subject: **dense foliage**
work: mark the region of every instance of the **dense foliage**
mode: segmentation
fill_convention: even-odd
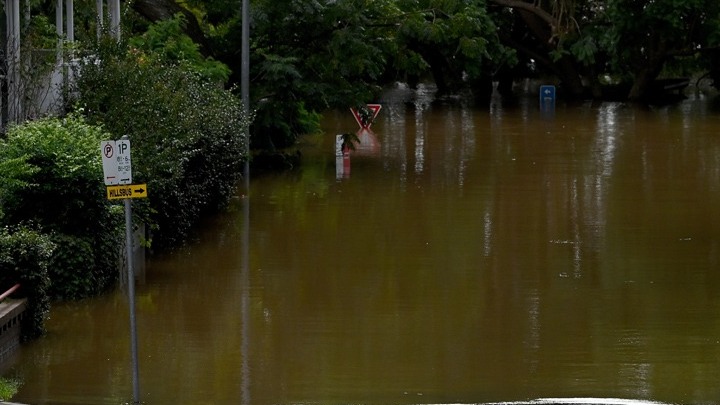
[[[44,333],[44,320],[49,310],[50,300],[49,293],[50,283],[49,270],[55,246],[48,236],[28,226],[22,226],[8,227],[0,227],[0,290],[5,291],[17,283],[22,284],[17,296],[27,297],[28,305],[25,316],[26,321],[22,325],[22,333],[23,339],[32,339]]]
[[[345,108],[374,100],[383,86],[398,80],[412,85],[421,80],[433,80],[440,93],[468,92],[481,102],[488,100],[494,82],[503,96],[513,96],[513,83],[533,76],[558,85],[561,98],[602,98],[610,96],[636,100],[654,100],[653,83],[658,78],[702,76],[720,81],[720,3],[713,0],[658,0],[650,2],[626,0],[251,0],[250,54],[251,110],[257,113],[251,129],[253,149],[274,150],[293,145],[299,134],[318,130],[319,113],[328,108]],[[164,65],[169,61],[187,66],[218,82],[229,78],[230,85],[240,82],[240,4],[225,0],[135,0],[123,15],[124,35],[147,58]],[[76,7],[76,36],[86,44],[95,35],[94,5],[78,3]],[[32,15],[54,15],[45,3],[32,3]],[[36,33],[52,32],[46,19],[40,24],[34,24]]]
[[[720,71],[720,66],[712,64],[712,60],[720,51],[720,2],[708,0],[667,0],[642,3],[630,0],[615,0],[609,2],[607,9],[603,16],[605,24],[610,28],[606,31],[607,47],[604,51],[609,55],[608,69],[632,85],[628,96],[636,100],[653,96],[649,84],[664,72],[672,75],[687,76],[699,71]]]
[[[328,108],[347,107],[370,101],[377,97],[384,84],[396,81],[415,83],[429,76],[435,81],[440,92],[447,93],[474,86],[484,90],[477,95],[486,96],[494,71],[503,64],[514,60],[514,52],[500,44],[496,26],[485,8],[478,3],[457,1],[429,2],[403,1],[301,1],[295,0],[273,1],[253,1],[252,22],[251,91],[258,113],[253,128],[253,146],[261,148],[284,147],[293,144],[296,136],[311,129],[306,125],[300,125],[307,116],[304,111],[317,112]]]
[[[122,234],[119,225],[122,218],[104,197],[105,191],[102,182],[102,170],[99,149],[100,141],[109,136],[102,128],[87,124],[82,117],[72,115],[62,119],[52,118],[29,122],[23,125],[12,127],[0,144],[0,161],[12,163],[0,165],[6,168],[0,170],[0,195],[3,213],[2,224],[33,223],[54,242],[55,248],[48,271],[52,284],[42,290],[57,298],[79,298],[99,293],[111,285],[117,276],[116,259],[113,248]]]
[[[225,205],[232,196],[242,172],[242,165],[247,156],[245,134],[248,123],[239,100],[233,93],[220,87],[213,78],[187,64],[165,59],[152,51],[130,47],[127,43],[109,41],[100,43],[89,52],[76,80],[75,105],[93,122],[104,125],[117,138],[128,134],[132,145],[133,183],[147,183],[149,199],[136,204],[138,211],[153,231],[152,246],[159,249],[171,247],[187,239],[193,226],[204,213],[211,212]]]
[[[151,24],[145,33],[129,38],[129,47],[143,52],[143,57],[147,58],[146,62],[153,62],[161,64],[170,63],[184,65],[189,69],[197,72],[206,77],[210,80],[220,84],[226,83],[229,78],[230,70],[226,65],[211,58],[206,58],[200,53],[198,45],[189,37],[183,33],[183,29],[186,25],[186,17],[178,13],[174,18]]]
[[[512,96],[513,83],[531,76],[559,85],[559,96],[568,98],[613,97],[636,100],[654,100],[653,83],[658,78],[704,76],[720,81],[720,2],[712,0],[658,0],[650,2],[626,0],[251,0],[250,54],[251,110],[257,113],[251,129],[253,149],[276,150],[293,145],[299,134],[318,130],[319,113],[328,108],[345,108],[374,100],[383,86],[398,80],[412,84],[422,80],[433,80],[441,93],[469,92],[483,103],[490,96],[494,82],[503,96]],[[169,61],[191,67],[218,82],[229,78],[230,85],[240,82],[240,4],[223,0],[135,0],[123,15],[123,35],[147,58],[164,65]],[[31,2],[31,37],[41,36],[37,43],[53,44],[52,28],[46,16],[55,14],[49,3]],[[86,45],[95,35],[94,4],[77,3],[76,8],[76,37]]]
[[[25,164],[18,166],[17,176],[11,180],[14,185],[11,189],[1,185],[5,222],[12,223],[32,220],[42,225],[44,229],[56,231],[62,230],[69,234],[78,235],[93,232],[107,206],[99,197],[105,193],[100,180],[102,176],[101,158],[99,152],[100,141],[108,135],[101,128],[86,124],[81,117],[70,116],[63,119],[47,119],[29,122],[23,125],[11,127],[0,149],[0,160]]]
[[[650,2],[627,0],[551,0],[547,1],[513,0],[331,0],[255,0],[251,3],[251,94],[257,114],[252,133],[254,147],[270,149],[292,145],[297,135],[312,129],[312,113],[331,107],[346,107],[373,100],[382,86],[396,80],[413,84],[421,80],[433,80],[441,93],[471,92],[479,101],[490,97],[493,81],[504,96],[512,96],[513,82],[529,77],[540,77],[559,86],[561,96],[571,98],[601,98],[611,96],[641,100],[654,99],[652,82],[658,78],[708,73],[710,77],[720,77],[720,3],[710,0],[661,0]],[[240,26],[237,13],[224,0],[202,1],[182,2],[196,16],[212,46],[208,50],[233,69],[231,80],[238,80]]]

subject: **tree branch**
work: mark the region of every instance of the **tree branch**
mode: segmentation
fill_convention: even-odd
[[[554,32],[558,22],[551,14],[539,7],[532,3],[528,3],[521,0],[489,0],[498,5],[521,10],[527,11],[535,15],[544,21],[552,27],[552,31]]]
[[[695,48],[673,49],[666,52],[667,56],[673,57],[692,56],[698,53],[703,53],[716,52],[720,51],[720,46],[709,46],[707,47]]]

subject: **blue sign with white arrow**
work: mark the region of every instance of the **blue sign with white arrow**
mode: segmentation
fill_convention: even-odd
[[[556,89],[554,85],[541,85],[540,90],[539,99],[541,108],[544,109],[554,106],[556,97]]]

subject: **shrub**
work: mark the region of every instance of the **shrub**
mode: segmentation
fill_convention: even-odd
[[[81,108],[91,122],[101,123],[117,137],[128,135],[132,144],[133,175],[135,183],[148,183],[148,199],[139,207],[144,219],[153,231],[152,247],[160,249],[171,247],[184,242],[201,216],[227,204],[235,189],[247,154],[244,137],[248,123],[238,98],[185,65],[162,64],[157,56],[148,58],[146,53],[140,53],[122,43],[106,42],[99,44],[85,60],[91,62],[83,65],[76,80],[76,106]]]
[[[50,118],[31,122],[10,128],[5,141],[1,145],[0,158],[24,162],[26,167],[18,185],[2,193],[6,223],[17,223],[29,220],[35,221],[45,229],[76,235],[85,235],[96,232],[101,218],[108,205],[103,197],[105,192],[102,181],[102,167],[99,146],[101,140],[108,136],[101,128],[89,125],[79,116],[71,116],[64,119]]]
[[[2,223],[9,224],[32,222],[43,232],[52,234],[53,240],[57,242],[49,273],[54,287],[48,292],[57,298],[79,298],[99,293],[113,283],[117,276],[115,249],[107,249],[122,236],[122,216],[115,212],[106,197],[102,179],[102,167],[99,147],[100,141],[110,137],[102,128],[87,124],[82,117],[73,115],[63,119],[51,118],[30,122],[10,129],[5,140],[0,143],[0,161],[14,162],[0,172],[0,196],[3,208]]]
[[[37,172],[37,168],[32,166],[26,162],[24,156],[14,158],[4,157],[0,160],[0,223],[3,222],[4,215],[3,202],[13,199],[15,194],[24,188],[28,186],[28,182],[33,173]],[[0,141],[0,146],[2,146],[2,141]]]
[[[21,283],[21,289],[17,291],[19,296],[27,297],[28,301],[22,333],[23,340],[31,339],[44,334],[44,321],[49,310],[50,300],[48,293],[50,282],[48,271],[55,246],[47,235],[41,233],[32,227],[25,226],[9,227],[0,227],[0,290],[5,291],[17,283]]]
[[[16,379],[11,379],[0,377],[0,401],[8,400],[12,398],[17,392],[21,384],[20,380]]]
[[[54,234],[51,239],[57,246],[55,255],[53,257],[53,265],[49,270],[49,274],[52,281],[49,292],[50,296],[74,299],[91,296],[100,284],[95,276],[97,272],[92,237],[79,237],[63,234]]]

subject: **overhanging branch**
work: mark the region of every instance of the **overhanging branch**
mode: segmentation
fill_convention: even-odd
[[[551,14],[539,7],[532,3],[528,3],[520,0],[489,0],[492,2],[499,5],[511,8],[523,10],[532,13],[544,21],[551,26],[554,32],[557,25],[557,21]]]

